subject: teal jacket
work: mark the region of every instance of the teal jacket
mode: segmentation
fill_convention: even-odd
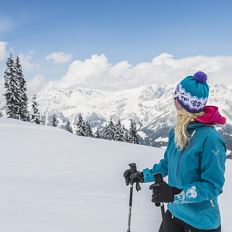
[[[168,203],[168,209],[175,217],[199,229],[209,230],[217,228],[221,223],[220,213],[218,203],[218,196],[221,194],[225,179],[224,179],[226,155],[226,146],[224,141],[215,128],[212,126],[201,123],[191,122],[188,126],[187,130],[191,137],[188,147],[180,151],[175,147],[174,136],[174,130],[172,129],[169,134],[169,141],[163,159],[161,159],[159,163],[154,165],[152,169],[144,169],[143,172],[145,182],[149,182],[154,181],[154,174],[160,172],[163,177],[168,176],[168,184],[183,190],[180,194],[174,196],[174,203]]]

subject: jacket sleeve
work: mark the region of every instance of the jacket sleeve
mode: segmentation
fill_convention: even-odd
[[[149,169],[147,168],[143,170],[144,180],[144,182],[151,182],[155,181],[154,174],[159,173],[164,177],[168,175],[168,153],[171,141],[171,137],[172,137],[174,133],[173,129],[171,129],[171,131],[169,133],[168,144],[164,154],[164,158],[160,160],[161,161],[157,164],[154,164],[152,169]]]
[[[174,203],[199,203],[206,200],[212,200],[222,193],[222,189],[225,181],[224,175],[225,171],[226,151],[226,146],[223,139],[217,134],[211,133],[206,139],[204,143],[203,148],[201,160],[201,180],[197,182],[187,185],[182,188],[182,192],[179,194],[174,196]]]

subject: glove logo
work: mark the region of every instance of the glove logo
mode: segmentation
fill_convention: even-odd
[[[196,198],[197,196],[196,188],[197,187],[193,186],[191,188],[186,191],[186,196],[188,199],[192,198]]]

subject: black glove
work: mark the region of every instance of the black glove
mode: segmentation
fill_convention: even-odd
[[[129,185],[129,182],[132,186],[135,183],[143,183],[144,181],[143,172],[136,171],[135,173],[131,174],[131,170],[129,169],[127,169],[124,173],[124,175],[123,175],[125,179],[126,183],[126,185]]]
[[[172,187],[165,182],[161,182],[163,183],[155,183],[150,186],[150,188],[153,192],[152,197],[152,202],[157,203],[166,202],[166,203],[175,201],[174,200],[174,195],[178,194],[183,190],[173,187]]]

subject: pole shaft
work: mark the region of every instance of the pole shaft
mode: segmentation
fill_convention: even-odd
[[[133,185],[131,185],[130,188],[130,195],[129,202],[129,206],[132,207],[133,191]]]
[[[133,185],[130,186],[130,190],[129,205],[129,212],[128,223],[128,227],[127,232],[130,232],[131,218],[132,206],[133,192]]]
[[[131,208],[132,209],[131,205],[129,208],[129,212],[128,223],[128,227],[127,232],[130,232],[131,216],[131,210],[132,212]]]
[[[162,221],[163,228],[163,232],[168,232],[166,226],[167,226],[165,212],[164,203],[160,203],[161,211],[162,218],[163,222]]]

